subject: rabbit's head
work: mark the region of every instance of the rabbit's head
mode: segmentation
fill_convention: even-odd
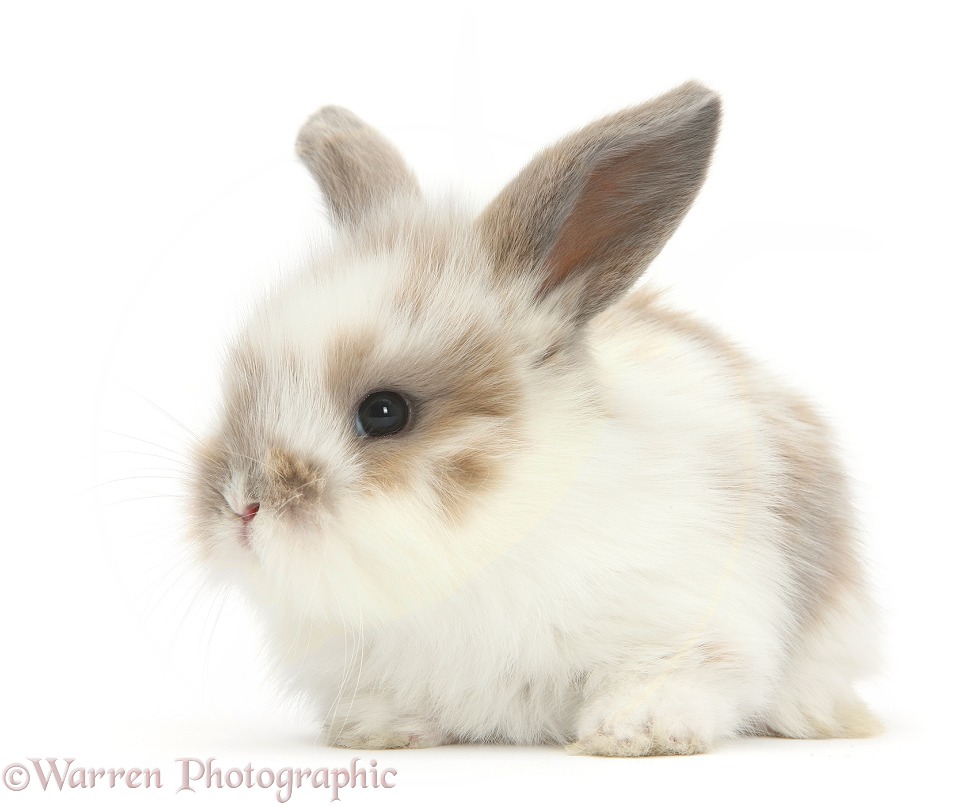
[[[194,538],[211,562],[240,571],[248,585],[317,619],[382,619],[455,590],[480,568],[530,534],[542,511],[557,506],[566,481],[586,458],[587,442],[607,413],[600,378],[587,345],[589,320],[626,293],[677,226],[703,181],[717,130],[720,103],[714,94],[697,84],[687,84],[657,99],[598,121],[538,154],[480,215],[426,202],[401,157],[385,139],[344,109],[326,107],[304,124],[297,150],[322,190],[337,232],[327,254],[318,256],[260,305],[230,350],[225,369],[223,410],[213,435],[197,447],[192,512]]]

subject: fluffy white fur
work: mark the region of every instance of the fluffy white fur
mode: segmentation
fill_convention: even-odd
[[[231,388],[244,365],[261,368],[251,383],[244,421],[221,425],[215,445],[234,445],[215,466],[201,470],[199,486],[219,493],[227,505],[203,505],[196,521],[212,567],[230,568],[259,608],[284,680],[314,701],[327,741],[356,748],[415,747],[458,741],[567,744],[571,752],[608,755],[685,754],[704,750],[739,732],[760,731],[800,737],[865,735],[876,726],[851,687],[874,663],[871,605],[859,584],[842,587],[806,608],[789,521],[782,513],[787,471],[773,423],[788,417],[793,396],[755,367],[659,316],[650,297],[644,307],[625,297],[582,326],[570,354],[539,360],[541,349],[566,323],[558,292],[540,301],[531,277],[498,283],[473,219],[452,208],[428,208],[412,197],[378,207],[375,217],[420,222],[435,220],[445,247],[434,279],[418,280],[416,243],[408,237],[379,248],[363,248],[361,228],[340,233],[337,244],[264,303],[245,332],[227,372]],[[424,468],[472,445],[492,455],[494,472],[455,519],[438,514],[436,480],[421,472],[397,492],[368,488],[351,421],[353,403],[322,383],[322,367],[343,353],[350,334],[375,334],[369,361],[353,384],[360,392],[397,387],[390,366],[436,374],[424,356],[473,330],[505,347],[518,408],[502,432],[485,418],[471,418],[424,449]],[[242,542],[240,516],[273,446],[321,468],[330,497],[296,517],[263,505]],[[403,291],[422,283],[422,311],[404,310]]]

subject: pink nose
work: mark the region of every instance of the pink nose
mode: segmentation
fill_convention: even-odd
[[[254,518],[261,506],[258,503],[252,503],[247,506],[241,516],[242,521],[245,525],[250,523]]]

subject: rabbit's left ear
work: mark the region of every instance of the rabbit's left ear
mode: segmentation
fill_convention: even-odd
[[[703,183],[717,134],[721,105],[716,93],[692,81],[652,101],[596,121],[537,155],[482,213],[478,223],[500,276],[534,274],[537,299],[556,293],[569,318],[583,323],[627,291],[663,246],[683,218]]]
[[[328,106],[311,116],[299,132],[296,144],[297,153],[318,183],[335,222],[343,226],[354,226],[372,208],[397,195],[419,195],[420,189],[416,179],[395,147],[382,135],[346,109],[336,106]]]

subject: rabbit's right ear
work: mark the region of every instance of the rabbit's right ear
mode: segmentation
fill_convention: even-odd
[[[478,222],[499,278],[528,278],[538,300],[550,298],[570,321],[581,324],[625,293],[661,249],[690,206],[703,182],[718,130],[720,103],[716,93],[691,81],[654,100],[599,120],[539,153],[484,211]]]
[[[419,184],[399,153],[387,139],[346,109],[336,106],[327,106],[311,116],[299,132],[296,144],[296,152],[318,182],[335,223],[344,226],[355,226],[370,209],[397,195],[420,195]]]

